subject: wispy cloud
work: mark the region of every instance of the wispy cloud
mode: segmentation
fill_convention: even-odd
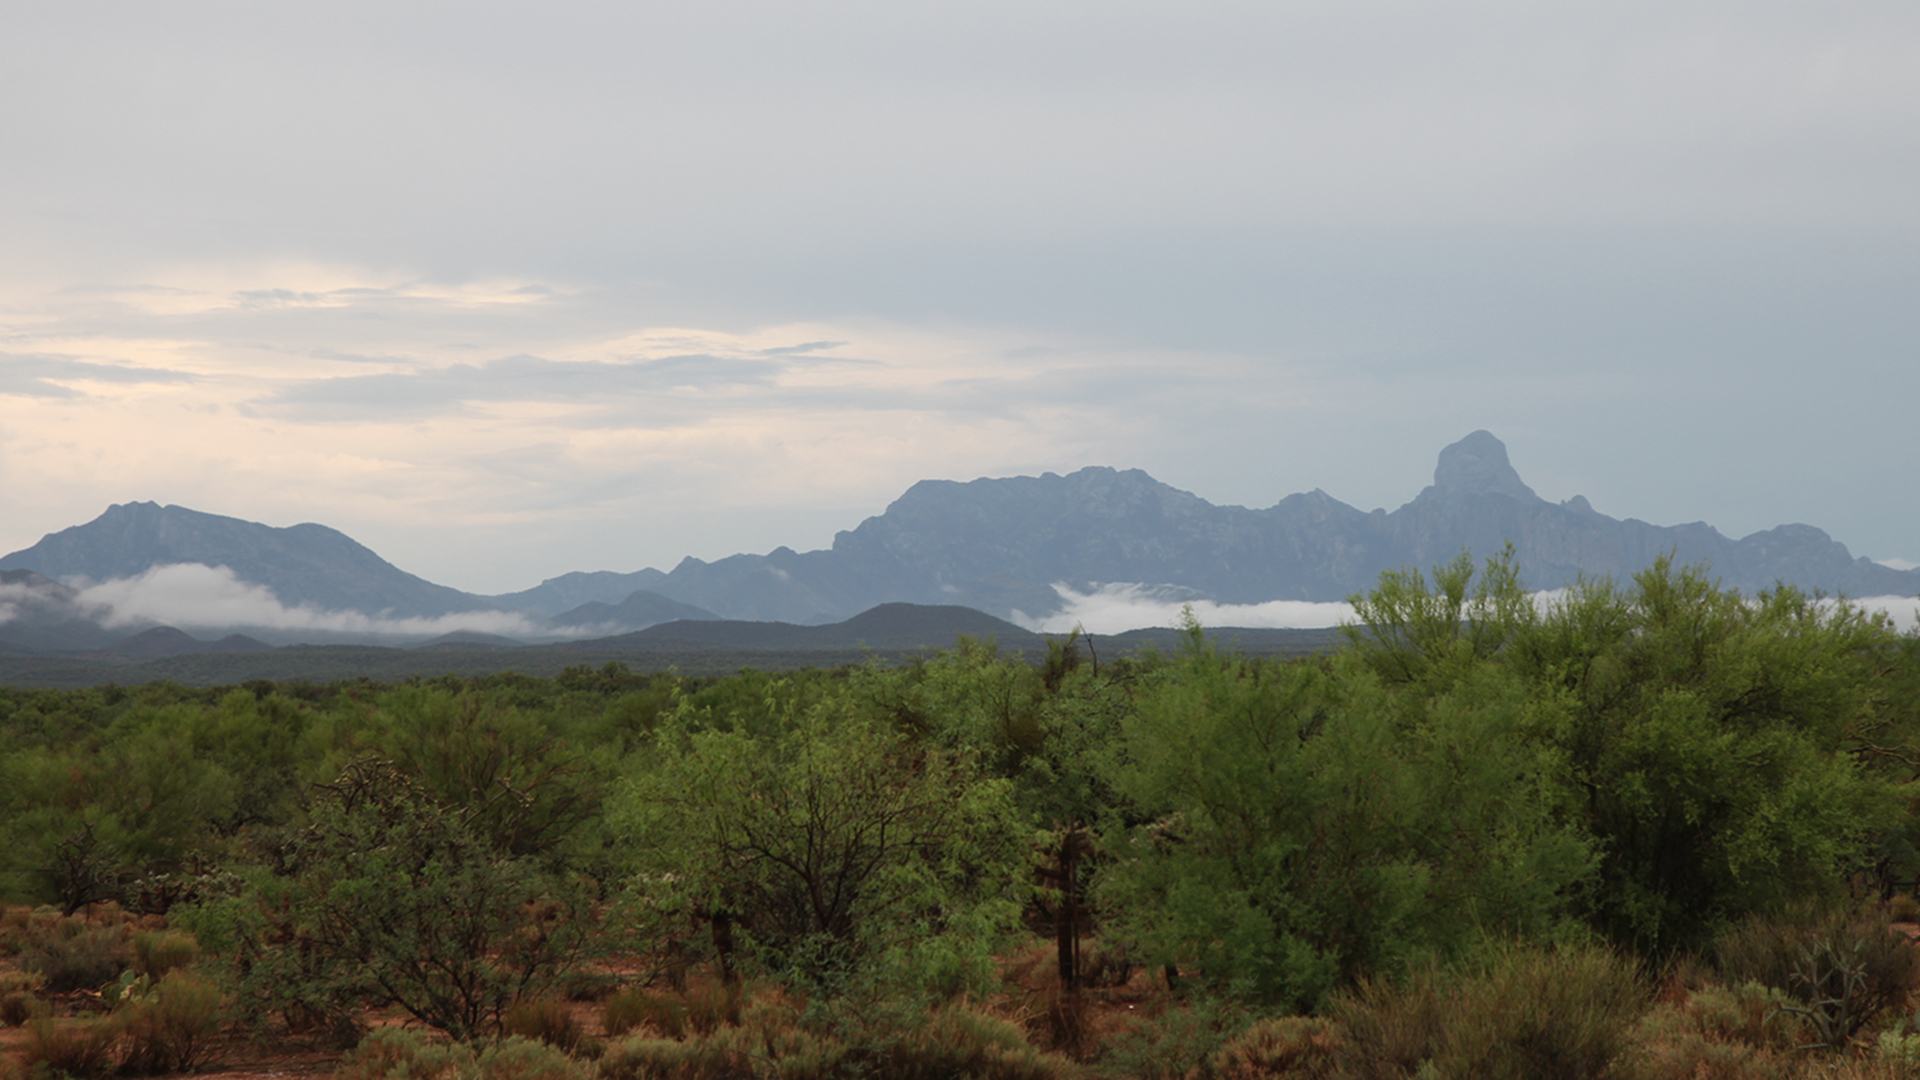
[[[146,384],[189,383],[195,378],[187,372],[122,364],[98,363],[62,355],[0,352],[0,393],[49,398],[72,398],[84,395],[70,384],[101,383],[125,385]]]

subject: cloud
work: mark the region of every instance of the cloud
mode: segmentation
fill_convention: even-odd
[[[186,372],[118,364],[99,364],[61,355],[0,353],[0,393],[49,398],[71,398],[84,396],[66,383],[100,382],[118,384],[149,384],[188,383],[194,381],[194,376]]]
[[[1016,612],[1013,621],[1037,632],[1064,633],[1079,627],[1094,634],[1117,634],[1133,629],[1177,626],[1188,606],[1204,628],[1326,628],[1356,621],[1354,610],[1349,604],[1294,601],[1274,601],[1256,604],[1223,604],[1195,597],[1188,591],[1176,586],[1129,583],[1104,583],[1084,592],[1061,582],[1051,586],[1064,602],[1061,612],[1037,618]],[[1920,622],[1920,601],[1912,597],[1880,596],[1852,600],[1857,609],[1887,614],[1901,632],[1911,632]],[[1535,606],[1545,614],[1565,599],[1567,589],[1538,591],[1532,595]]]
[[[1898,557],[1876,560],[1879,564],[1896,570],[1906,571],[1920,568],[1920,563]]]
[[[1274,601],[1257,604],[1222,604],[1209,600],[1192,598],[1190,593],[1178,587],[1132,583],[1108,583],[1095,586],[1091,591],[1081,591],[1060,582],[1052,586],[1065,604],[1060,612],[1036,619],[1017,612],[1014,621],[1032,630],[1052,633],[1067,632],[1077,627],[1096,634],[1118,634],[1132,629],[1177,626],[1188,606],[1204,627],[1326,628],[1354,620],[1353,608],[1345,603],[1323,603],[1299,601]]]
[[[261,628],[270,630],[430,637],[460,630],[512,636],[558,636],[515,612],[468,612],[430,618],[391,618],[354,611],[326,610],[305,606],[287,607],[266,587],[242,581],[228,567],[199,564],[171,564],[154,567],[135,577],[109,581],[83,588],[76,599],[110,629],[158,623],[185,629]]]
[[[1920,601],[1914,597],[1894,596],[1876,596],[1855,599],[1851,601],[1855,608],[1886,614],[1901,632],[1912,632],[1920,622]]]
[[[370,411],[422,413],[451,411],[471,402],[593,402],[677,390],[711,391],[743,386],[770,386],[785,366],[772,360],[704,355],[685,355],[604,362],[551,360],[531,355],[516,355],[478,364],[458,364],[426,370],[305,380],[288,386],[260,402],[263,406],[289,408],[309,417],[336,410],[360,419]]]

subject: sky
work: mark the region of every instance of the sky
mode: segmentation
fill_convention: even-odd
[[[278,525],[321,521],[429,580],[487,594],[519,589],[571,570],[669,569],[683,557],[822,547],[919,481],[1135,467],[1217,503],[1263,506],[1316,487],[1361,508],[1396,507],[1420,492],[1442,447],[1481,427],[1496,433],[1537,493],[1664,525],[1704,520],[1735,537],[1790,521],[1819,525],[1859,554],[1905,566],[1920,562],[1920,7],[1903,3],[1051,3],[327,3],[22,3],[0,17],[0,553],[97,516],[110,503],[151,500]]]

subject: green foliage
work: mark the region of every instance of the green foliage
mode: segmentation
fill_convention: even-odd
[[[1371,673],[1348,661],[1270,664],[1224,655],[1199,640],[1143,684],[1114,758],[1112,781],[1144,823],[1122,840],[1100,893],[1111,918],[1140,945],[1145,962],[1197,967],[1209,982],[1244,998],[1311,1010],[1328,990],[1369,971],[1392,970],[1417,957],[1454,954],[1489,933],[1554,934],[1564,892],[1587,872],[1592,858],[1577,833],[1554,819],[1551,784],[1555,759],[1526,738],[1535,722],[1520,688],[1496,671],[1483,672],[1437,697],[1412,717]]]
[[[590,913],[578,884],[537,860],[503,853],[472,829],[465,811],[441,806],[388,762],[368,759],[352,762],[335,782],[321,789],[306,825],[274,849],[275,869],[252,874],[249,893],[181,909],[177,920],[226,957],[227,971],[247,1014],[256,1023],[275,1015],[291,1030],[317,1032],[350,1041],[358,1032],[360,1010],[368,1004],[394,1003],[422,1022],[465,1040],[493,1031],[508,1003],[555,987],[572,969],[587,943]]]
[[[438,804],[461,811],[466,826],[500,850],[514,856],[552,855],[585,823],[597,818],[604,770],[591,757],[571,750],[540,717],[514,708],[503,708],[472,692],[456,694],[437,687],[404,687],[387,694],[355,734],[355,741],[392,762]]]
[[[962,638],[955,649],[901,669],[871,665],[852,673],[854,694],[879,716],[898,729],[930,744],[972,753],[985,774],[1011,780],[1016,806],[1036,827],[1058,822],[1093,822],[1108,813],[1115,801],[1100,766],[1105,749],[1117,735],[1129,701],[1112,664],[1102,675],[1088,659],[1088,653],[1077,635],[1049,641],[1049,654],[1040,666],[1000,655],[991,643]]]
[[[879,979],[904,994],[911,985],[949,993],[991,978],[994,949],[1005,939],[1019,910],[1014,890],[1026,870],[1026,839],[1002,781],[980,777],[969,756],[914,744],[834,698],[783,719],[780,729],[761,735],[734,724],[710,727],[708,715],[688,710],[660,728],[651,765],[631,780],[614,815],[634,861],[633,890],[641,924],[660,934],[682,933],[694,918],[711,923],[724,963],[741,958],[836,994]]]
[[[1432,588],[1418,572],[1383,575],[1381,588],[1354,601],[1366,625],[1348,629],[1353,654],[1389,683],[1414,714],[1492,668],[1511,674],[1540,722],[1519,735],[1557,756],[1558,808],[1591,840],[1600,860],[1581,905],[1588,923],[1615,941],[1656,954],[1703,946],[1727,922],[1831,890],[1836,867],[1859,859],[1875,840],[1898,831],[1905,814],[1892,761],[1910,761],[1915,730],[1888,709],[1888,680],[1898,668],[1896,640],[1884,620],[1783,587],[1750,600],[1662,559],[1623,589],[1607,581],[1584,581],[1543,612],[1537,611],[1513,574],[1511,554],[1489,562],[1478,587],[1466,556],[1436,570]]]

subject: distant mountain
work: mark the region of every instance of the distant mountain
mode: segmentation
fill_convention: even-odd
[[[545,581],[531,589],[487,598],[503,608],[532,611],[550,615],[565,613],[587,603],[618,604],[636,592],[650,590],[667,578],[666,574],[656,569],[648,568],[630,574],[607,571],[571,572]]]
[[[265,643],[241,634],[230,635],[215,641],[203,641],[175,628],[162,626],[149,629],[120,640],[103,651],[114,656],[141,660],[194,654],[260,651],[272,648]]]
[[[588,628],[607,627],[635,630],[678,620],[715,620],[720,617],[703,608],[673,600],[654,592],[639,589],[617,604],[589,601],[548,620],[556,628]]]
[[[1266,509],[1218,506],[1155,480],[1142,471],[1089,467],[1065,476],[919,482],[880,514],[837,536],[829,550],[740,555],[710,563],[688,558],[648,588],[729,617],[824,623],[885,601],[960,604],[1003,616],[1044,616],[1062,607],[1053,584],[1129,583],[1177,586],[1192,597],[1241,604],[1280,600],[1337,601],[1374,586],[1382,569],[1435,566],[1468,549],[1481,559],[1514,542],[1525,583],[1536,589],[1559,588],[1583,574],[1625,576],[1670,553],[1684,564],[1705,562],[1723,583],[1749,592],[1781,583],[1855,596],[1920,594],[1920,571],[1899,571],[1857,557],[1816,527],[1788,524],[1734,541],[1703,523],[1666,527],[1601,515],[1581,496],[1558,504],[1542,499],[1521,480],[1499,438],[1478,430],[1440,452],[1433,483],[1399,510],[1363,512],[1319,491],[1293,495]]]
[[[156,566],[189,563],[228,567],[241,580],[269,588],[284,606],[357,611],[400,618],[425,617],[498,608],[493,601],[436,584],[398,569],[340,531],[312,523],[281,528],[150,502],[116,504],[91,522],[50,534],[31,547],[0,557],[0,570],[27,569],[56,580],[83,579],[96,582],[137,576]]]
[[[1063,609],[1056,584],[1086,590],[1102,584],[1149,585],[1180,596],[1240,605],[1277,600],[1339,601],[1373,586],[1384,569],[1433,567],[1466,550],[1483,559],[1512,541],[1526,585],[1548,590],[1587,575],[1624,577],[1671,553],[1683,564],[1706,563],[1723,583],[1750,592],[1780,583],[1854,596],[1920,595],[1920,570],[1895,570],[1859,557],[1812,525],[1790,524],[1731,540],[1703,522],[1666,527],[1603,515],[1579,495],[1560,504],[1541,499],[1519,476],[1499,438],[1480,430],[1441,451],[1430,486],[1395,511],[1356,509],[1319,490],[1289,496],[1265,509],[1215,505],[1136,470],[1090,467],[1065,475],[916,483],[879,515],[837,535],[830,549],[682,560],[671,571],[565,573],[522,592],[485,598],[445,588],[400,570],[338,531],[309,523],[282,529],[155,503],[115,505],[93,522],[49,535],[32,547],[0,558],[0,571],[35,571],[30,578],[0,577],[0,647],[46,651],[100,649],[132,632],[106,633],[61,579],[126,578],[167,562],[226,566],[243,580],[268,587],[285,605],[411,618],[503,609],[540,613],[556,638],[608,627],[670,626],[677,640],[708,641],[739,621],[822,627],[891,603],[977,610],[1003,620],[1042,617]],[[480,642],[469,638],[442,643],[467,649]]]

